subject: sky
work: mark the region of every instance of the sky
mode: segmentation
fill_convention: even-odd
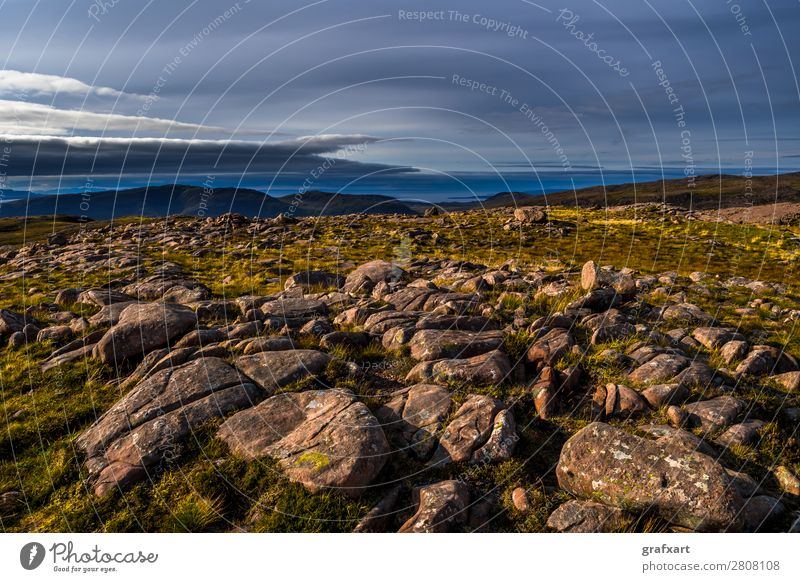
[[[482,196],[503,190],[548,191],[575,186],[719,172],[739,174],[797,170],[800,165],[800,91],[796,64],[800,62],[800,3],[794,0],[573,0],[417,1],[355,0],[284,1],[170,0],[0,0],[0,189],[64,192],[173,182],[252,187],[276,194],[315,189],[427,197],[443,193],[450,198]]]

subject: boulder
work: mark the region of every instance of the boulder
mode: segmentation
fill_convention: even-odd
[[[547,365],[552,366],[575,345],[575,341],[572,335],[568,329],[560,328],[553,328],[545,333],[540,337],[536,339],[527,352],[527,361],[537,366]]]
[[[344,282],[344,277],[338,274],[317,270],[307,271],[296,273],[285,280],[284,289],[288,290],[296,288],[300,288],[305,291],[335,288],[340,288]]]
[[[647,402],[654,408],[659,408],[666,405],[683,402],[690,396],[689,390],[682,383],[674,383],[672,384],[661,384],[653,385],[642,391],[642,395]]]
[[[354,497],[361,495],[380,471],[387,459],[389,446],[377,420],[365,405],[357,400],[353,394],[338,390],[315,390],[303,392],[281,394],[267,399],[257,406],[237,413],[224,422],[216,435],[230,447],[234,454],[249,461],[267,457],[275,458],[290,480],[300,483],[313,494],[324,490],[335,490]]]
[[[5,309],[0,309],[0,337],[4,337],[16,332],[21,332],[26,324],[26,320],[24,316]]]
[[[265,352],[242,356],[236,359],[235,364],[238,369],[262,388],[270,395],[277,389],[310,376],[316,376],[324,371],[331,358],[328,354],[314,350],[287,349],[279,351]]]
[[[690,364],[690,360],[686,357],[673,354],[662,353],[656,356],[640,366],[628,375],[630,380],[639,384],[651,384],[662,383],[671,380],[681,371]]]
[[[574,533],[611,533],[624,531],[630,528],[635,521],[633,516],[619,508],[607,506],[597,502],[589,501],[570,500],[557,508],[549,517],[547,521],[547,526],[559,532]]]
[[[743,503],[722,466],[710,457],[696,452],[690,453],[638,437],[606,424],[595,422],[582,429],[568,440],[563,447],[556,470],[559,486],[576,496],[601,502],[606,505],[636,512],[654,511],[665,520],[676,525],[703,531],[738,530],[742,525],[739,513]]]
[[[136,301],[136,298],[121,292],[106,288],[95,288],[81,292],[76,302],[94,305],[101,307],[117,303],[124,303]]]
[[[419,362],[408,374],[405,381],[416,382],[421,382],[432,380],[444,382],[453,381],[479,385],[500,385],[511,373],[511,363],[507,355],[497,349],[485,354],[464,359],[448,359],[429,362]]]
[[[139,384],[75,440],[76,445],[86,453],[89,473],[94,482],[94,492],[101,496],[113,489],[125,486],[145,478],[150,470],[162,462],[174,460],[180,453],[180,445],[196,428],[208,421],[223,416],[232,411],[250,406],[262,396],[257,386],[243,380],[236,370],[219,358],[204,358],[176,367],[162,370]]]
[[[437,533],[457,531],[467,523],[470,498],[468,487],[462,482],[455,480],[448,480],[426,486],[414,491],[414,498],[418,505],[416,513],[400,527],[399,533]]]
[[[442,359],[467,358],[496,350],[503,344],[503,333],[498,331],[475,332],[455,330],[423,329],[415,333],[409,344],[411,357],[419,361],[428,361]]]
[[[539,207],[530,206],[526,207],[522,207],[514,209],[514,218],[522,225],[526,225],[546,223],[548,219],[545,211]]]
[[[719,348],[725,344],[732,341],[744,341],[745,339],[743,335],[731,329],[715,327],[698,327],[692,332],[692,336],[701,344],[709,350],[713,350]]]
[[[713,399],[687,404],[683,407],[689,416],[688,420],[692,426],[697,426],[706,432],[711,431],[731,425],[739,415],[744,411],[745,407],[743,402],[730,396],[721,396]]]
[[[610,383],[603,386],[598,386],[594,398],[595,405],[599,410],[604,418],[618,417],[623,418],[628,418],[642,415],[649,410],[647,402],[634,390],[626,386],[619,384]]]
[[[495,420],[498,413],[505,408],[500,401],[487,396],[471,394],[456,412],[440,438],[438,447],[431,461],[432,465],[443,465],[453,462],[460,462],[469,461],[475,452],[487,442],[495,426]]]
[[[175,304],[149,303],[140,304],[135,303],[127,306],[120,314],[118,323],[108,330],[94,348],[93,355],[105,363],[113,364],[128,360],[139,359],[154,349],[164,347],[196,326],[196,315],[190,308]]]
[[[441,386],[429,384],[418,384],[393,393],[390,401],[376,411],[376,415],[392,443],[400,448],[408,449],[420,459],[427,459],[436,445],[435,436],[439,431],[442,423],[449,412],[452,401],[450,391]]]
[[[363,264],[358,267],[348,275],[342,288],[344,292],[351,293],[370,293],[375,286],[380,282],[391,283],[398,282],[403,278],[404,272],[400,267],[381,260],[376,260]]]
[[[286,298],[267,302],[261,306],[261,311],[265,314],[285,319],[312,318],[319,315],[325,315],[328,311],[327,306],[324,302],[317,300],[302,298]]]

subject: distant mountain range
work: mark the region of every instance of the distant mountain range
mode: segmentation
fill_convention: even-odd
[[[198,186],[174,184],[131,189],[56,195],[30,195],[26,192],[5,191],[0,203],[0,218],[14,217],[67,215],[99,220],[128,216],[144,216],[153,217],[170,215],[215,216],[235,211],[246,216],[270,218],[286,212],[299,217],[360,213],[379,214],[422,214],[430,205],[417,202],[407,202],[383,195],[352,195],[313,191],[275,198],[257,190],[237,188],[206,189]],[[696,177],[693,187],[684,179],[595,187],[543,195],[507,192],[494,195],[481,202],[440,204],[441,208],[452,211],[517,205],[606,206],[629,204],[637,202],[664,202],[699,209],[708,209],[785,202],[800,202],[800,172],[766,176],[755,176],[749,179],[732,175],[708,175]]]
[[[218,216],[225,213],[234,212],[249,216],[274,217],[284,212],[299,217],[325,215],[337,215],[364,212],[372,214],[417,214],[416,210],[391,197],[376,195],[350,195],[311,191],[306,193],[276,198],[252,189],[221,188],[211,189],[188,185],[162,185],[116,191],[89,192],[81,194],[37,195],[0,203],[0,217],[71,215],[100,220],[126,216],[146,216],[153,217],[171,215],[206,216]]]

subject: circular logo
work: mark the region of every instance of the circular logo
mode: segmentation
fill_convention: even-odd
[[[45,557],[45,549],[43,545],[37,542],[30,542],[23,546],[20,552],[20,562],[23,568],[27,570],[33,570],[41,565]]]

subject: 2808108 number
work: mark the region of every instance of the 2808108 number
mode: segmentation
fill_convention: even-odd
[[[780,570],[780,562],[777,560],[766,560],[768,561],[760,560],[738,560],[736,561],[731,561],[729,569],[731,571],[756,571],[760,570],[775,571]]]

